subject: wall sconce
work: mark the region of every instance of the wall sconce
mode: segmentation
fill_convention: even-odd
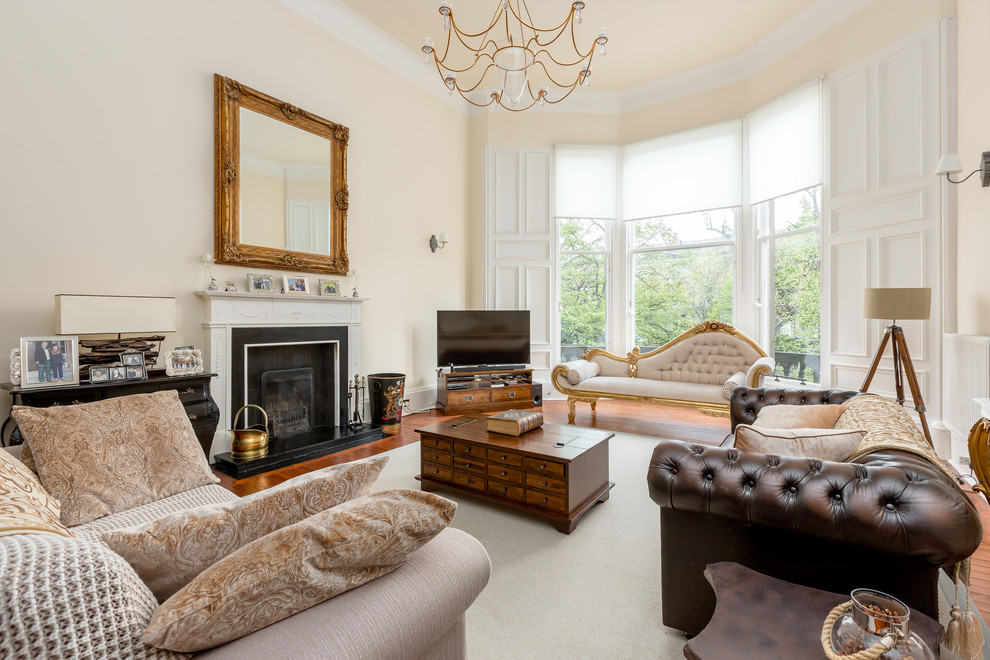
[[[442,232],[438,235],[431,235],[430,239],[429,244],[431,251],[435,253],[438,248],[441,249],[449,242],[446,232]]]
[[[958,184],[968,180],[971,176],[977,172],[981,172],[981,183],[982,187],[986,187],[990,186],[990,151],[983,151],[981,158],[981,165],[979,169],[975,170],[961,180],[953,180],[950,175],[958,173],[963,170],[958,154],[953,153],[944,155],[940,160],[935,171],[935,175],[945,175],[947,180],[951,183]]]

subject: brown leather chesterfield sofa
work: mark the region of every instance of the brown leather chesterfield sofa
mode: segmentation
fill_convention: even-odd
[[[939,568],[967,559],[981,543],[982,528],[976,509],[954,480],[925,458],[905,451],[877,450],[847,463],[745,452],[731,447],[731,436],[720,447],[673,441],[664,442],[655,449],[648,472],[649,495],[660,507],[662,599],[663,624],[694,636],[709,622],[715,606],[714,594],[702,573],[710,562],[731,561],[794,583],[840,593],[866,586],[895,595],[917,610],[937,619],[937,581]],[[759,410],[766,405],[843,403],[858,392],[736,387],[730,400],[731,428],[754,421]]]

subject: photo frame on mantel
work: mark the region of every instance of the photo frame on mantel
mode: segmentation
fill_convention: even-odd
[[[43,337],[24,337],[20,338],[21,370],[21,389],[56,387],[79,384],[79,365],[78,336],[45,336]]]

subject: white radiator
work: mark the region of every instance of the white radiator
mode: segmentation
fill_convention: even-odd
[[[981,416],[980,407],[972,400],[976,397],[990,397],[990,337],[956,334],[944,334],[943,339],[943,358],[942,362],[943,374],[943,421],[954,437],[966,438],[971,427]]]

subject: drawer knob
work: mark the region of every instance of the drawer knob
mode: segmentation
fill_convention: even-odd
[[[472,401],[474,397],[474,395],[469,395],[465,396],[465,401]]]
[[[180,391],[179,394],[190,394],[194,393],[194,389],[191,387],[189,387],[184,390]]]
[[[469,462],[464,464],[466,468],[470,468],[472,467],[472,463],[471,465]]]
[[[507,458],[507,456],[506,455],[502,455],[501,458],[501,460],[506,460]]]
[[[505,487],[504,486],[501,490],[502,494],[506,494],[507,492],[507,488]]]
[[[434,460],[438,460],[439,459],[439,455],[434,455],[433,458]]]
[[[548,482],[547,481],[543,481],[542,484],[543,486],[547,486]]]
[[[547,503],[548,501],[548,499],[544,497],[543,499],[542,497],[542,503]]]
[[[501,476],[506,476],[507,474],[507,472],[506,471],[502,471],[501,474]]]
[[[540,467],[540,469],[546,469],[546,464],[541,464]]]
[[[508,398],[513,398],[516,396],[516,392],[509,392],[508,394]]]
[[[465,483],[472,483],[474,479],[468,478],[465,481]]]
[[[439,469],[434,469],[434,474],[439,474]]]

